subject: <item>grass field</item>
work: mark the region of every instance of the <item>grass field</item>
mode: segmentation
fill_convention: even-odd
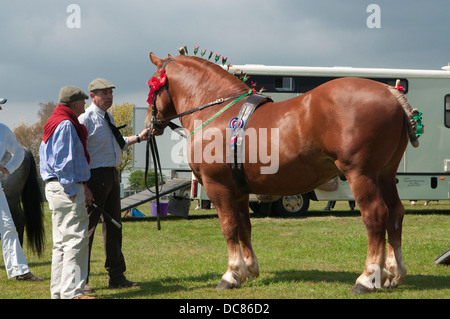
[[[195,211],[193,205],[188,219],[172,216],[161,219],[162,230],[158,231],[155,218],[123,222],[123,250],[127,264],[126,276],[131,280],[140,282],[140,287],[133,289],[107,289],[108,278],[103,266],[104,260],[101,230],[97,230],[92,256],[90,284],[95,288],[94,297],[101,299],[349,299],[450,299],[450,266],[435,265],[434,258],[450,246],[450,202],[441,201],[425,206],[420,201],[417,206],[411,207],[408,202],[404,202],[407,212],[404,220],[403,241],[403,258],[408,271],[405,283],[398,288],[364,295],[352,295],[350,291],[356,279],[363,270],[367,246],[367,234],[358,210],[349,213],[347,202],[338,202],[332,212],[322,212],[326,202],[311,202],[309,215],[305,218],[293,219],[252,217],[253,233],[253,245],[259,260],[261,273],[259,278],[243,285],[240,290],[216,291],[215,288],[227,266],[227,251],[215,210]],[[44,256],[40,259],[25,248],[26,257],[33,273],[46,279],[42,282],[32,283],[7,279],[3,261],[0,261],[0,299],[49,299],[51,255],[51,228],[50,213],[45,205],[47,246]],[[149,203],[138,208],[150,217]]]

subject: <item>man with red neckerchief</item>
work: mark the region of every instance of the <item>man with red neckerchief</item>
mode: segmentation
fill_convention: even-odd
[[[84,287],[88,273],[88,255],[89,251],[88,228],[89,221],[86,206],[91,206],[93,201],[93,195],[85,183],[90,177],[89,163],[90,159],[86,146],[87,136],[87,130],[78,120],[78,116],[84,112],[85,101],[88,97],[82,90],[76,87],[63,87],[60,91],[59,98],[60,102],[43,128],[43,139],[40,146],[40,171],[42,179],[46,182],[45,193],[52,215],[53,241],[51,279],[50,291],[52,299],[93,299],[84,294]]]

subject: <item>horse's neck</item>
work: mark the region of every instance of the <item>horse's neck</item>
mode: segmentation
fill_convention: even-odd
[[[179,82],[178,84],[176,96],[174,96],[175,106],[177,115],[183,113],[215,101],[219,99],[224,99],[245,93],[247,89],[241,85],[237,85],[230,80],[219,81],[216,75],[208,80],[198,75],[195,77],[190,77]],[[202,119],[202,117],[195,113],[181,120],[184,128],[193,129],[194,119]]]

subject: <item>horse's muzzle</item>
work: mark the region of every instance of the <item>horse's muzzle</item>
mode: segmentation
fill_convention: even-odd
[[[168,125],[164,122],[157,119],[153,116],[152,117],[150,120],[149,126],[151,134],[154,136],[159,136],[163,134],[166,126]]]
[[[156,125],[154,127],[153,125],[152,135],[154,136],[158,136],[163,135],[164,131],[165,128],[162,128]]]

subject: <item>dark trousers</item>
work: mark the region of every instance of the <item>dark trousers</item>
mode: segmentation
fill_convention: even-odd
[[[126,269],[125,261],[122,252],[122,229],[118,229],[114,224],[104,218],[100,210],[95,208],[88,208],[89,222],[89,272],[90,270],[90,262],[92,246],[95,230],[100,219],[102,223],[103,241],[106,260],[105,267],[109,274],[109,278],[113,280],[122,276]],[[87,183],[88,187],[92,191],[95,203],[100,207],[119,223],[121,223],[120,183],[117,169],[112,167],[106,168],[97,168],[91,170],[91,177]]]

